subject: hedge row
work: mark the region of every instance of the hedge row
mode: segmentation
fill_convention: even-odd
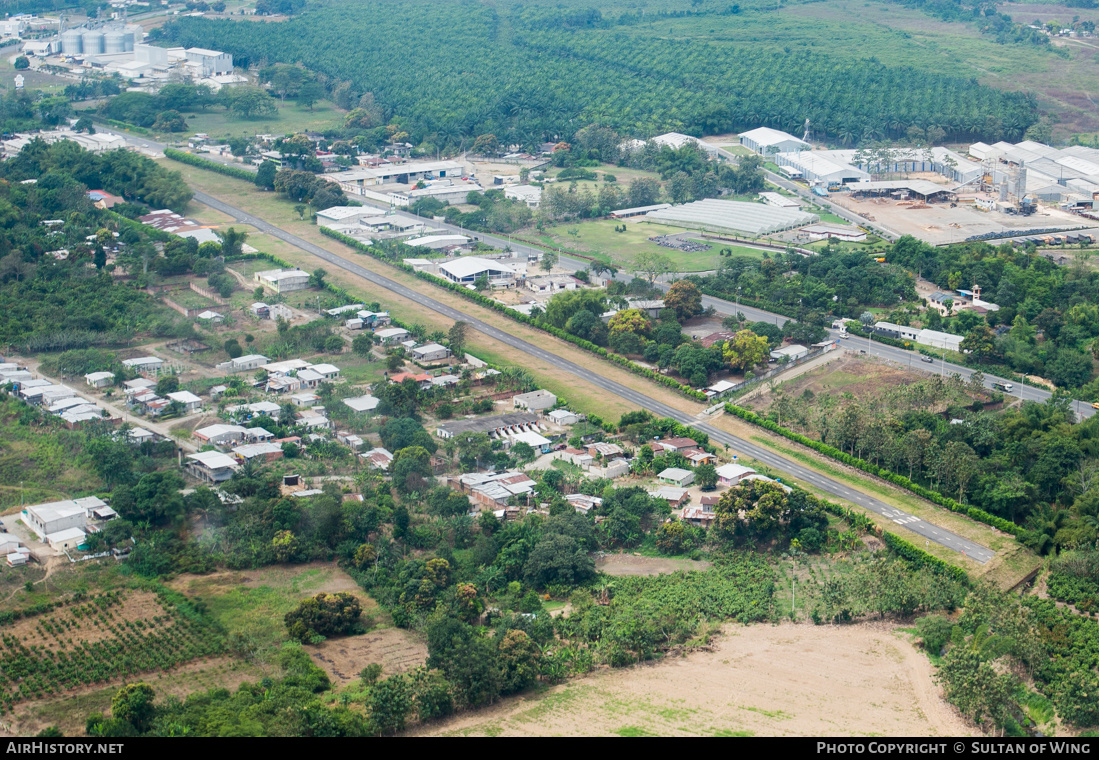
[[[728,301],[732,300],[737,308],[744,306],[782,315],[797,320],[796,310],[782,305],[752,299],[741,296],[737,299],[736,295],[723,292],[705,285],[697,285],[702,294]]]
[[[154,134],[149,129],[125,122],[88,114],[85,112],[80,115],[88,115],[92,121],[102,123],[120,129],[144,135],[150,135]]]
[[[194,154],[171,148],[164,148],[164,155],[174,160],[255,184],[256,174],[243,168],[231,166],[200,157]]]
[[[965,586],[969,586],[969,577],[965,571],[923,550],[894,534],[886,531],[882,536],[883,541],[895,552],[901,557],[912,564],[925,567],[942,572]]]
[[[963,505],[937,492],[919,485],[908,478],[850,455],[838,449],[785,428],[770,420],[766,420],[750,410],[731,404],[725,404],[725,411],[807,447],[843,463],[874,475],[947,509],[1016,536],[1020,535],[1024,529],[1012,522],[990,514],[980,509]]]
[[[905,350],[917,350],[913,344],[889,337],[876,334],[869,334],[861,325],[849,319],[846,323],[848,332],[859,337],[865,338],[869,337],[876,342]]]
[[[143,233],[148,237],[153,240],[161,242],[168,242],[178,237],[175,235],[155,228],[124,216],[113,211],[108,210],[109,216],[114,219],[120,228],[131,228]]]
[[[882,530],[882,540],[903,559],[915,565],[926,567],[944,573],[965,585],[969,585],[969,577],[963,569],[948,563],[890,532]],[[866,531],[873,531],[876,527],[874,521],[861,512],[823,499],[817,499],[822,508],[846,521],[854,528]]]
[[[321,226],[320,232],[360,252],[408,272],[418,278],[449,290],[486,308],[492,309],[516,321],[540,329],[621,366],[632,372],[677,391],[695,400],[704,401],[708,398],[705,394],[679,382],[672,378],[639,365],[624,357],[588,341],[515,310],[478,292],[428,273],[416,270],[411,266],[398,261],[355,239]]]

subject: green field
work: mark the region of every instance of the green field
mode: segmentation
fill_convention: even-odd
[[[707,252],[686,252],[660,246],[649,241],[650,237],[685,232],[682,228],[647,222],[626,222],[626,232],[615,232],[614,227],[624,224],[617,220],[599,220],[571,224],[564,224],[548,227],[541,231],[532,230],[527,233],[534,241],[546,246],[595,258],[617,266],[631,266],[636,254],[642,251],[652,251],[666,256],[671,259],[677,271],[694,272],[713,270],[719,266],[721,258],[718,251],[723,248],[732,248],[735,255],[763,258],[762,250],[726,245],[710,245]]]
[[[293,134],[308,131],[322,132],[343,127],[344,113],[340,111],[329,101],[320,101],[315,104],[313,112],[293,101],[277,101],[278,113],[275,117],[252,119],[235,118],[223,110],[184,114],[189,125],[186,133],[173,133],[148,131],[150,137],[172,144],[184,142],[194,133],[207,133],[214,139],[225,139],[236,136],[253,137],[258,134]]]

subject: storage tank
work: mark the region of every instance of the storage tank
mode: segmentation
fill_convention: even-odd
[[[102,32],[96,31],[85,31],[82,36],[83,53],[86,55],[103,54],[104,50],[104,37]]]
[[[124,35],[124,52],[133,52],[135,45],[135,36],[133,32],[129,31],[123,33]]]
[[[108,54],[125,52],[125,33],[120,30],[112,30],[104,33],[103,37],[104,43],[104,52]]]
[[[60,36],[61,42],[61,52],[65,55],[79,55],[83,53],[82,38],[82,31],[78,29],[72,29],[62,32]]]

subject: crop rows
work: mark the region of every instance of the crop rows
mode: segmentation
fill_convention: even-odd
[[[49,615],[42,615],[24,622],[18,632],[10,626],[0,629],[0,711],[9,711],[18,702],[46,697],[74,688],[148,671],[164,671],[187,661],[219,653],[224,645],[221,635],[190,609],[183,609],[161,594],[157,600],[161,612],[145,619],[129,620],[119,613],[125,594],[109,592],[88,602],[66,606]]]

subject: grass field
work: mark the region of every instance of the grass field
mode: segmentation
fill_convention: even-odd
[[[252,138],[257,134],[293,134],[308,131],[322,132],[343,126],[344,112],[339,110],[329,101],[320,101],[315,104],[313,111],[289,101],[276,101],[278,112],[274,117],[251,119],[237,118],[220,109],[204,112],[184,113],[189,129],[182,133],[174,133],[149,131],[149,137],[171,144],[181,144],[194,133],[207,133],[215,140],[238,136]],[[76,108],[83,109],[78,102]],[[4,61],[4,65],[11,66]]]
[[[649,237],[682,233],[685,229],[648,222],[626,222],[626,232],[615,232],[615,227],[624,224],[617,220],[599,220],[547,227],[541,232],[533,230],[527,232],[531,239],[546,246],[597,258],[605,263],[628,267],[633,264],[635,255],[642,251],[650,251],[666,256],[672,261],[677,272],[696,272],[717,269],[721,260],[718,250],[732,247],[735,255],[763,258],[763,251],[744,247],[708,244],[701,240],[701,232],[697,241],[709,247],[706,252],[686,252],[660,246],[649,241]]]

